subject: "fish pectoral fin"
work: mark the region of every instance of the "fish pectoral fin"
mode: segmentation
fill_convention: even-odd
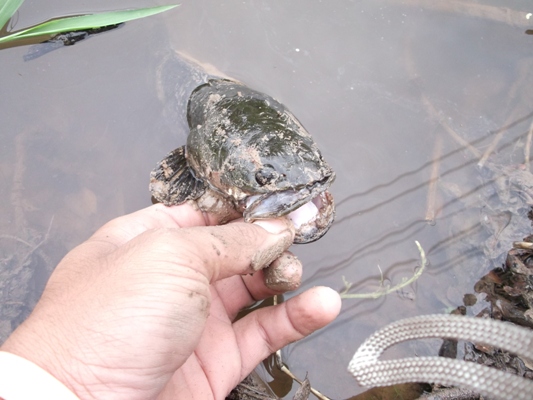
[[[158,163],[155,169],[151,172],[150,179],[150,190],[154,198],[158,201],[166,205],[178,205],[183,203],[188,200],[195,200],[201,196],[206,190],[206,184],[201,180],[196,178],[192,172],[187,162],[185,145],[174,150]]]

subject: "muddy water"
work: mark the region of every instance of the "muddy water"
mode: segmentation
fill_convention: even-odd
[[[427,313],[444,312],[463,304],[463,297],[489,269],[499,264],[511,242],[529,234],[530,225],[523,221],[533,182],[526,167],[529,128],[533,118],[531,36],[525,33],[533,24],[526,18],[530,5],[527,1],[452,2],[433,8],[423,1],[259,1],[217,2],[184,0],[179,8],[160,16],[139,21],[24,63],[27,46],[0,50],[0,85],[3,97],[0,113],[2,202],[0,224],[0,265],[1,289],[0,334],[2,339],[30,312],[50,271],[65,253],[110,218],[150,205],[148,172],[167,151],[183,143],[186,132],[175,127],[175,118],[158,99],[157,66],[172,47],[275,97],[288,106],[312,134],[338,176],[332,190],[338,204],[337,222],[326,236],[316,243],[293,247],[305,266],[303,289],[324,284],[342,291],[344,278],[354,284],[351,292],[364,293],[379,290],[382,273],[384,285],[394,285],[413,274],[419,263],[415,239],[427,250],[430,267],[416,283],[379,300],[345,300],[341,316],[327,329],[283,350],[284,360],[296,375],[309,377],[311,384],[332,398],[347,398],[362,391],[345,370],[357,346],[372,332],[395,319]],[[89,8],[56,0],[43,5],[27,0],[18,16],[16,29],[61,14],[154,5],[140,1],[92,2]],[[392,355],[437,354],[434,345],[404,346]],[[468,313],[474,314],[485,306],[480,295],[479,301]]]

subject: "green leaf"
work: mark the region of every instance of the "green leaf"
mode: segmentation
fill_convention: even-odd
[[[24,1],[25,0],[0,0],[0,29],[4,27],[4,26],[11,18]]]
[[[95,28],[117,24],[136,19],[142,18],[163,12],[172,9],[178,5],[172,5],[170,6],[162,6],[131,10],[116,11],[97,14],[70,17],[66,17],[45,22],[0,38],[0,43],[18,39],[44,35],[52,35],[64,32]]]

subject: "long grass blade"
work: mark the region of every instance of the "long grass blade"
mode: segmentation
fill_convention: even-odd
[[[70,17],[66,17],[49,21],[14,33],[0,38],[0,43],[18,39],[44,35],[52,35],[64,32],[69,32],[73,31],[100,27],[117,24],[136,19],[142,18],[170,10],[178,5],[171,5],[169,6],[162,6],[131,10],[116,11],[97,14]]]
[[[4,27],[24,1],[25,0],[0,0],[0,29]]]

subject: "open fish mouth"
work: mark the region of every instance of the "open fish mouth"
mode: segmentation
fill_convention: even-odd
[[[294,211],[288,214],[296,229],[294,243],[309,243],[319,239],[328,231],[334,221],[335,213],[335,208],[333,198],[330,192],[326,190]]]
[[[328,231],[334,220],[335,214],[335,209],[333,197],[329,191],[325,189],[323,185],[317,184],[309,188],[305,188],[298,190],[288,190],[261,195],[249,196],[245,201],[245,207],[243,214],[245,221],[250,222],[257,219],[272,218],[287,215],[289,219],[293,222],[296,232],[294,243],[304,244],[318,240]]]

